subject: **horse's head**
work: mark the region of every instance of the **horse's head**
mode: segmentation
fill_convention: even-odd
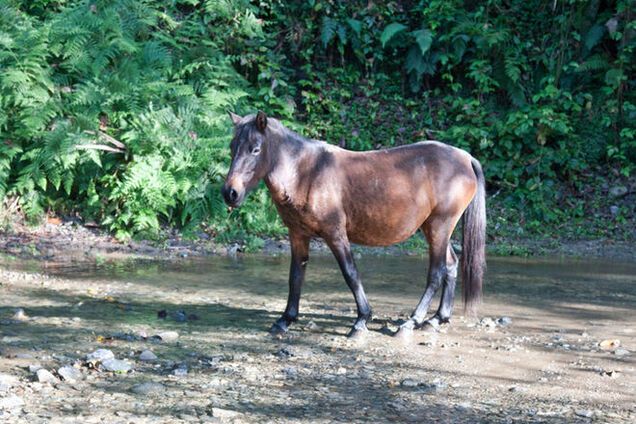
[[[236,207],[240,205],[250,190],[254,188],[267,173],[269,162],[267,158],[267,144],[265,143],[267,131],[267,116],[261,110],[255,115],[243,117],[230,112],[230,116],[235,126],[234,136],[230,146],[232,162],[222,192],[225,202],[232,207]]]

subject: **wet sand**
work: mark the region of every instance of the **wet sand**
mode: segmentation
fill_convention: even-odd
[[[411,341],[401,342],[389,336],[415,306],[423,290],[426,265],[421,257],[364,256],[357,261],[376,317],[365,340],[352,342],[344,337],[355,317],[355,305],[332,257],[311,258],[301,302],[301,317],[287,337],[273,340],[266,332],[286,305],[288,259],[284,257],[208,258],[172,261],[95,261],[35,262],[5,259],[0,260],[0,422],[295,422],[634,422],[636,418],[636,264],[591,260],[490,259],[483,304],[477,319],[463,317],[459,301],[451,324],[436,332],[416,331]],[[128,372],[108,372],[100,362],[88,362],[85,355],[104,348],[134,368]],[[77,381],[63,381],[57,373],[62,366],[75,366]],[[51,382],[39,382],[36,372],[38,366],[53,373]],[[150,349],[158,358],[143,362],[139,354]],[[153,335],[178,332],[176,340],[161,340]],[[604,340],[620,340],[620,345],[598,346]],[[24,314],[15,315],[16,308],[24,308]]]

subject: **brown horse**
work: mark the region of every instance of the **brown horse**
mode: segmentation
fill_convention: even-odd
[[[289,281],[289,295],[285,311],[272,327],[271,332],[275,334],[285,333],[298,316],[300,295],[308,258],[310,237],[321,237],[329,246],[356,301],[358,317],[348,336],[355,336],[366,332],[371,312],[351,250],[350,243],[375,246],[385,246],[403,241],[420,229],[430,245],[428,279],[426,289],[411,318],[400,327],[399,334],[409,334],[411,330],[427,324],[435,328],[451,319],[458,262],[449,240],[459,219],[464,215],[463,226],[462,272],[464,305],[472,310],[480,300],[485,257],[485,232],[486,222],[484,176],[479,162],[464,151],[436,141],[427,141],[389,149],[364,152],[353,152],[319,141],[306,139],[259,111],[257,115],[240,116],[230,113],[235,129],[231,147],[232,163],[222,191],[226,203],[231,207],[239,207],[247,193],[263,179],[284,223],[288,227],[292,254]],[[427,311],[435,292],[443,286],[441,301],[437,314],[425,321]]]

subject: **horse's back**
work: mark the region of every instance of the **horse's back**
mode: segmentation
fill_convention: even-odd
[[[363,244],[376,245],[388,245],[404,240],[414,233],[431,214],[450,215],[461,214],[474,195],[477,182],[471,164],[472,158],[467,152],[436,141],[425,141],[409,145],[369,152],[350,152],[342,150],[336,152],[338,168],[336,178],[342,186],[341,200],[347,219],[347,230],[352,241]]]

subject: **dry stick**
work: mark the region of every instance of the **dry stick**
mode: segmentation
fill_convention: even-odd
[[[85,145],[79,145],[75,146],[76,149],[85,150],[100,150],[112,152],[117,153],[124,153],[124,151],[120,149],[114,148],[106,145],[100,144],[89,144]]]

